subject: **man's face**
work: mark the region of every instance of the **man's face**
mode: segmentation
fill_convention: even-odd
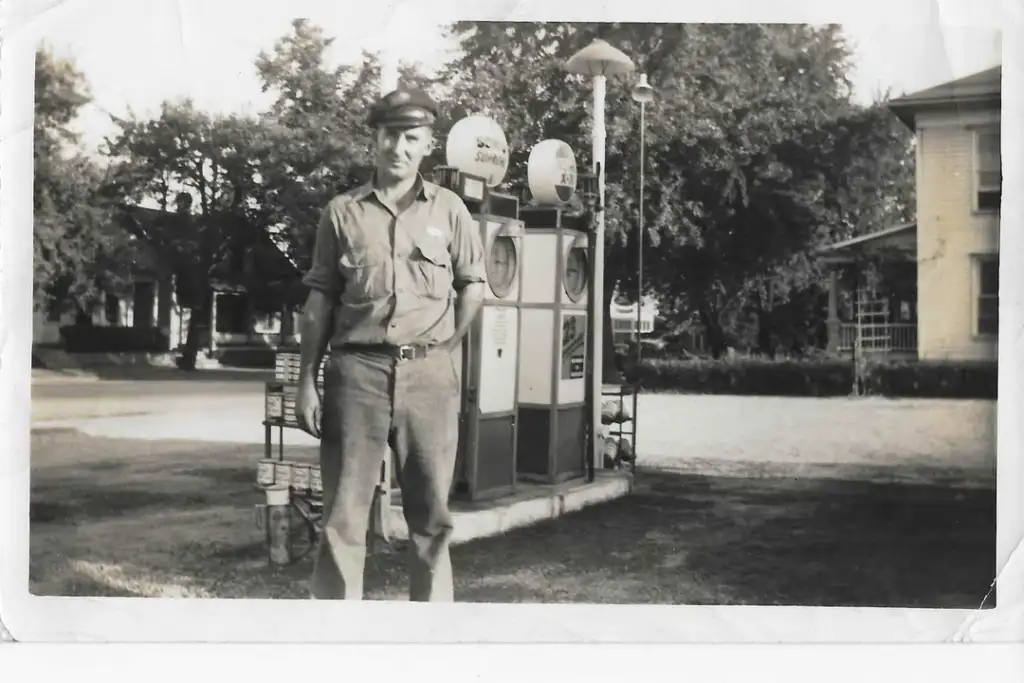
[[[404,180],[414,176],[418,172],[422,161],[433,149],[434,140],[431,127],[422,127],[405,129],[381,127],[377,129],[377,168],[379,172],[395,180]]]

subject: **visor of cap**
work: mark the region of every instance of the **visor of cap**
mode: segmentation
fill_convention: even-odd
[[[437,118],[434,113],[425,108],[414,105],[407,105],[402,107],[384,108],[372,112],[369,120],[370,126],[398,127],[411,128],[423,126],[433,126]]]

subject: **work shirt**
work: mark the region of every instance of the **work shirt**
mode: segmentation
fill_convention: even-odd
[[[325,209],[318,226],[311,267],[303,281],[306,285],[325,294],[334,303],[334,328],[330,340],[332,350],[347,344],[430,344],[446,341],[455,333],[455,297],[458,290],[470,283],[485,282],[484,250],[477,225],[459,195],[418,177],[411,205],[401,211],[385,202],[370,182],[334,198]]]

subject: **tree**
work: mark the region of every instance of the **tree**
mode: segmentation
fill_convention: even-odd
[[[775,299],[780,301],[818,279],[813,248],[839,231],[859,230],[878,218],[878,196],[865,190],[879,173],[874,157],[886,142],[885,126],[852,104],[847,76],[849,51],[838,28],[797,25],[543,24],[460,23],[453,26],[465,53],[447,69],[454,103],[495,116],[511,140],[510,183],[522,183],[529,149],[543,137],[559,137],[575,148],[580,164],[589,166],[590,84],[566,72],[563,65],[570,55],[599,35],[632,56],[658,92],[656,102],[648,108],[648,166],[645,198],[646,290],[660,293],[667,310],[695,312],[705,327],[712,351],[719,356],[730,342],[726,320],[740,318],[751,297],[771,280]],[[630,101],[631,79],[609,79],[607,97],[607,248],[605,305],[616,286],[630,292],[636,285],[639,107]],[[905,154],[893,153],[904,182],[908,177]]]
[[[365,125],[369,109],[379,95],[380,64],[375,54],[364,53],[359,64],[329,67],[326,54],[334,41],[319,28],[301,18],[292,22],[292,31],[277,41],[272,51],[261,52],[255,63],[265,92],[276,93],[276,99],[260,120],[272,142],[266,146],[259,186],[259,200],[266,224],[279,230],[290,255],[302,272],[308,268],[317,223],[322,210],[335,195],[368,180],[372,170],[372,131]],[[429,87],[433,84],[413,67],[406,66],[401,73],[402,84]]]
[[[203,322],[209,319],[214,272],[227,260],[242,266],[246,256],[264,240],[266,232],[253,197],[267,138],[255,120],[237,116],[211,116],[196,110],[190,100],[164,104],[158,117],[151,120],[128,119],[120,122],[121,132],[110,144],[111,176],[105,191],[122,206],[117,215],[121,226],[154,249],[163,265],[174,273],[179,299],[191,310],[183,363],[185,369],[194,369]],[[160,210],[150,212],[142,208],[148,202],[155,202]]]
[[[120,260],[114,257],[126,246],[118,232],[109,230],[109,210],[95,195],[103,179],[102,170],[78,149],[79,137],[70,127],[83,106],[89,102],[88,88],[84,77],[70,61],[55,58],[47,49],[41,48],[36,52],[35,73],[34,169],[34,303],[38,310],[59,309],[70,299],[84,304],[95,297],[104,279],[113,280],[121,270],[114,267]]]

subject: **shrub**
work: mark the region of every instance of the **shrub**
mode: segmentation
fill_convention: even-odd
[[[159,352],[167,349],[167,337],[157,328],[66,326],[60,329],[64,349],[70,353],[107,353],[130,352]]]
[[[866,381],[867,393],[895,397],[996,399],[998,391],[998,368],[996,361],[892,361],[885,363],[879,363],[869,366]]]
[[[639,368],[630,367],[627,376],[630,381],[639,382],[645,391],[671,391],[691,393],[780,396],[845,396],[851,394],[853,385],[853,366],[850,359],[824,358],[773,361],[755,358],[720,360],[644,359]],[[867,394],[896,397],[996,399],[998,371],[995,362],[880,361],[869,364],[865,384]]]
[[[639,369],[632,368],[629,379],[639,382],[645,390],[675,391],[714,394],[796,396],[839,396],[849,394],[853,383],[852,367],[849,362],[839,360],[815,361],[779,361],[746,358],[733,360],[704,360],[651,359],[642,361]]]
[[[218,348],[213,354],[222,365],[241,368],[252,368],[271,369],[275,367],[277,350],[273,348],[245,348],[235,349],[229,348]]]

